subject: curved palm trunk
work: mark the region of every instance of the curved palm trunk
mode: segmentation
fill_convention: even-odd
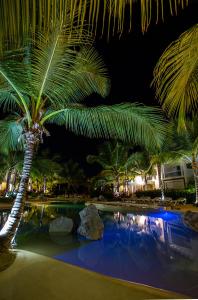
[[[161,164],[157,164],[158,177],[159,181],[159,187],[161,191],[161,200],[164,201],[165,197],[164,192],[164,188],[161,175]]]
[[[17,231],[21,219],[22,211],[23,213],[24,201],[24,195],[27,189],[28,181],[33,158],[34,148],[36,141],[34,134],[31,133],[31,132],[27,132],[25,138],[26,136],[26,144],[24,158],[24,162],[23,166],[22,175],[20,181],[17,195],[10,213],[6,222],[0,232],[0,252],[4,252],[4,251],[8,250],[11,245],[11,243]]]

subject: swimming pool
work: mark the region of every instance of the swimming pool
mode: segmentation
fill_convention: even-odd
[[[105,211],[99,211],[105,226],[103,239],[98,241],[88,241],[78,235],[74,232],[68,235],[51,235],[48,233],[49,223],[52,218],[61,215],[73,218],[76,229],[80,221],[78,214],[84,205],[66,205],[54,204],[49,206],[36,206],[26,209],[25,217],[17,236],[17,244],[19,248],[50,256],[55,259],[110,276],[125,280],[149,285],[185,294],[191,297],[198,297],[198,234],[184,225],[181,214],[162,210],[154,211],[135,211],[129,210],[109,212]]]

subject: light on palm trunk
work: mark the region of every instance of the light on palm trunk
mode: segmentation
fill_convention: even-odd
[[[18,192],[11,211],[6,222],[0,232],[0,252],[5,251],[13,240],[17,231],[21,218],[23,210],[24,202],[24,195],[27,189],[30,172],[34,151],[35,146],[38,141],[37,137],[32,133],[28,131],[25,135],[25,140],[26,144],[25,146],[24,161],[22,173],[20,182]]]

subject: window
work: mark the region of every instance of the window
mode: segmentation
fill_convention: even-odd
[[[164,165],[164,177],[166,178],[173,177],[177,177],[182,175],[181,172],[181,168],[180,166],[176,166]]]

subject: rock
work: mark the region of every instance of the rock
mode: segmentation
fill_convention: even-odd
[[[184,215],[184,223],[188,226],[192,228],[194,230],[198,231],[198,214],[197,212],[187,211]]]
[[[78,233],[88,239],[93,240],[98,240],[102,238],[103,236],[104,226],[102,221],[98,213],[98,211],[96,207],[92,204],[82,210],[79,214],[81,219],[81,223],[78,229]]]
[[[61,216],[57,218],[50,223],[49,230],[50,233],[70,233],[72,231],[73,225],[73,220],[69,218]]]
[[[100,201],[104,201],[105,199],[103,195],[99,195],[98,200]]]

